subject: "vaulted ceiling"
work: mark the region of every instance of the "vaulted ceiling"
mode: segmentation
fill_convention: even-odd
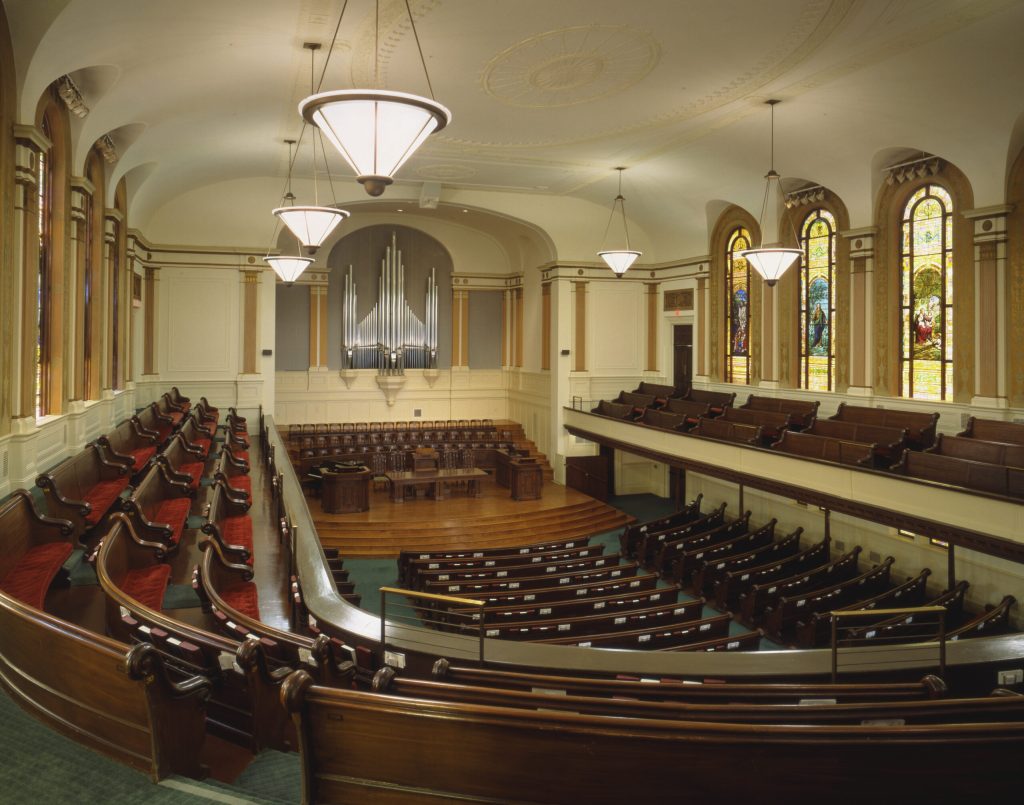
[[[925,150],[955,163],[972,181],[977,205],[1001,203],[1007,167],[1024,142],[1024,2],[1017,0],[423,0],[410,0],[435,93],[453,112],[453,122],[406,165],[379,208],[419,197],[423,182],[440,182],[443,205],[499,210],[544,228],[552,210],[579,217],[580,244],[600,237],[615,189],[614,166],[628,166],[625,191],[630,218],[650,257],[672,259],[702,252],[710,218],[727,202],[758,212],[768,158],[768,98],[781,98],[776,120],[776,166],[790,185],[823,184],[845,199],[854,226],[868,225],[880,168]],[[96,138],[110,133],[121,155],[110,180],[128,176],[131,224],[145,230],[184,195],[244,186],[267,210],[278,201],[288,159],[283,140],[301,134],[297,104],[310,90],[310,63],[302,42],[323,42],[315,69],[318,77],[344,2],[330,0],[4,0],[14,42],[22,121],[30,121],[43,88],[65,72],[75,77],[91,110],[76,126],[75,171]],[[327,69],[323,89],[363,87],[374,82],[374,0],[349,0]],[[424,94],[428,92],[402,0],[380,0],[379,69],[382,86]],[[339,157],[329,153],[338,201],[368,202]],[[308,131],[295,171],[310,174]],[[265,218],[252,224],[253,240],[267,237]],[[584,248],[556,237],[556,247],[570,253]]]

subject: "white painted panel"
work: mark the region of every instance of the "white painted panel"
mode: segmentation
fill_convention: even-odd
[[[592,374],[639,374],[643,368],[645,342],[644,333],[643,285],[638,283],[620,284],[591,282],[588,286],[587,313],[587,360],[588,368]]]
[[[164,358],[160,364],[164,377],[190,377],[220,379],[237,374],[240,337],[238,274],[233,271],[190,269],[161,272],[161,317],[163,335],[160,346]]]

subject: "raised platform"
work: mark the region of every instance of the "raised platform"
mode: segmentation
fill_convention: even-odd
[[[392,503],[389,491],[383,487],[371,491],[371,506],[368,512],[335,515],[323,513],[318,498],[307,498],[323,546],[338,548],[343,557],[396,557],[401,550],[439,550],[467,545],[486,547],[513,546],[542,540],[554,536],[585,536],[622,527],[634,518],[581,493],[546,481],[540,500],[513,501],[508,489],[497,485],[491,476],[480,481],[480,496],[473,498],[460,493],[441,501],[418,497],[401,504]]]

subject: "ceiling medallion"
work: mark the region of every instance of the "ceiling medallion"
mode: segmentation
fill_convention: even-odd
[[[423,165],[417,168],[415,172],[420,179],[449,182],[469,179],[478,173],[477,169],[470,166],[444,163],[446,164]]]
[[[481,80],[484,91],[497,100],[510,106],[532,108],[564,107],[589,102],[615,94],[631,87],[648,75],[658,62],[661,48],[649,33],[627,26],[598,25],[594,24],[547,32],[529,38],[499,53],[485,67]]]

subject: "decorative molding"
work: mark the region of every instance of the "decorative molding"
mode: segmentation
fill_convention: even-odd
[[[938,175],[945,164],[939,157],[926,156],[919,159],[903,163],[884,169],[885,181],[889,186],[898,185],[919,178]]]
[[[667,290],[664,292],[663,303],[663,311],[670,312],[685,310],[690,311],[694,310],[694,289]]]
[[[89,113],[89,108],[85,103],[84,99],[78,87],[70,76],[66,74],[61,76],[57,80],[57,93],[63,101],[70,112],[78,118],[85,118]]]

